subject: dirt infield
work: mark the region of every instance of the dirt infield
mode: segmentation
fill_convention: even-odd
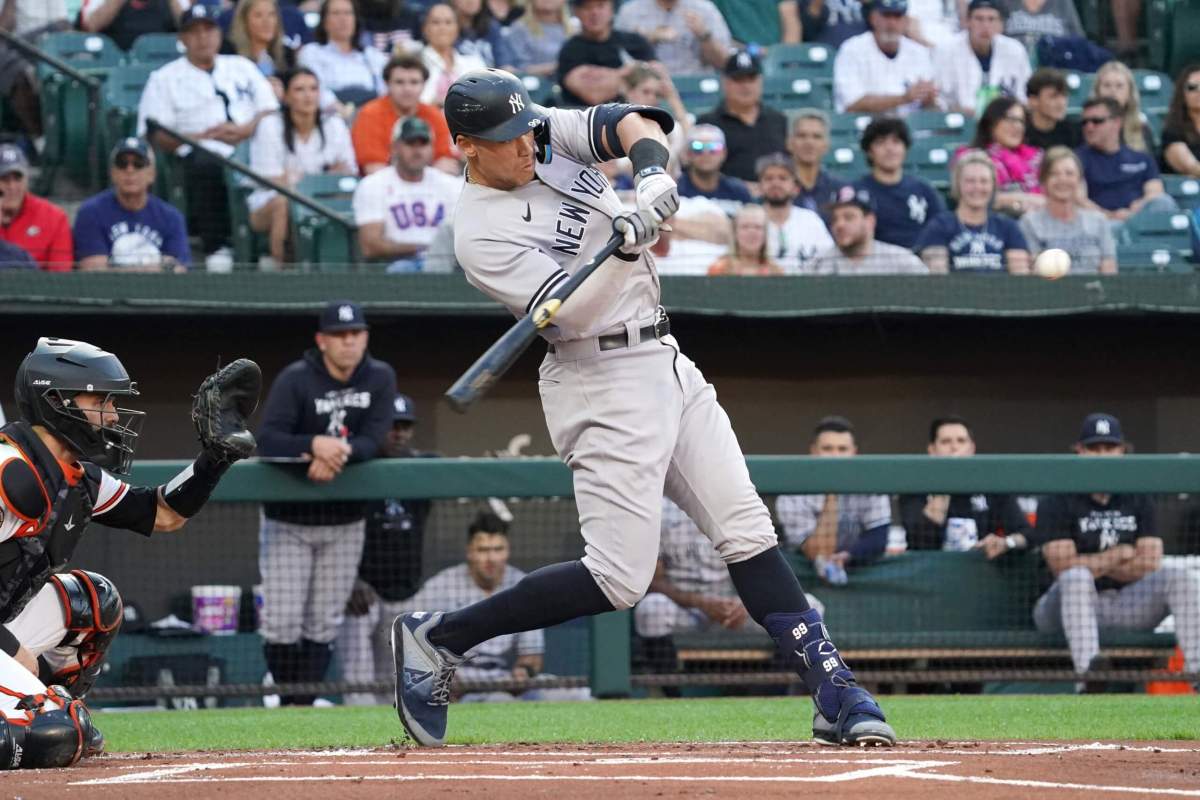
[[[438,750],[406,749],[104,755],[67,770],[6,773],[0,784],[0,796],[26,798],[243,798],[284,797],[288,800],[441,796],[450,795],[497,799],[538,797],[569,798],[684,797],[731,798],[794,797],[820,786],[822,800],[876,796],[892,798],[993,798],[1200,797],[1200,743],[992,743],[909,742],[892,749],[825,748],[808,743],[652,744],[643,745],[450,747]]]

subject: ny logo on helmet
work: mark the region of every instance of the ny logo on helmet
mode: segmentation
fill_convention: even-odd
[[[525,105],[520,93],[514,93],[509,97],[508,101],[514,115],[524,109]]]

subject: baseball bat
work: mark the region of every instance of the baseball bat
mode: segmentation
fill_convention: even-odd
[[[538,336],[540,330],[550,324],[564,301],[571,296],[586,279],[624,243],[622,233],[615,233],[602,248],[581,268],[571,276],[527,315],[515,322],[470,368],[465,371],[445,393],[447,400],[456,411],[463,413],[492,387],[509,369]]]

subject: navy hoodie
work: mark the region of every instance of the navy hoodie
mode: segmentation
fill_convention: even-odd
[[[341,382],[330,375],[318,350],[312,348],[280,373],[270,388],[257,436],[258,454],[264,457],[298,457],[310,452],[312,438],[317,435],[342,436],[352,448],[350,463],[370,460],[383,451],[392,421],[397,376],[391,366],[366,354],[347,382]],[[290,523],[317,525],[336,525],[364,519],[365,503],[356,501],[343,503],[264,503],[264,513],[267,518]]]

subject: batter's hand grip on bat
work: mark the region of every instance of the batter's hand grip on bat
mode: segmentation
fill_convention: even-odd
[[[604,262],[624,243],[623,235],[618,232],[613,235],[591,260],[576,272],[555,291],[527,315],[516,321],[444,394],[453,410],[463,413],[504,375],[538,336],[538,331],[550,324],[564,301]],[[614,223],[614,228],[626,222],[619,217]]]

